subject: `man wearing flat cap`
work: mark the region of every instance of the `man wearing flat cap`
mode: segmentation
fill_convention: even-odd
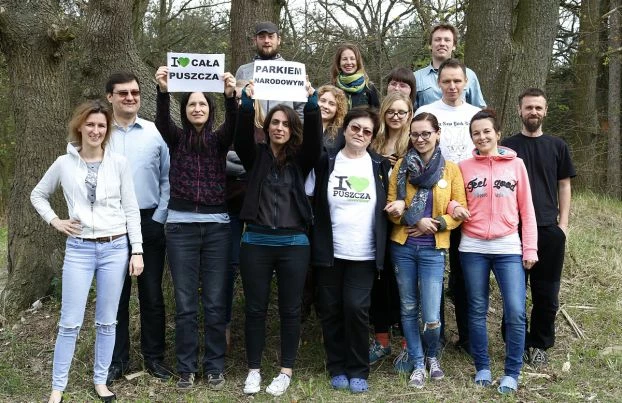
[[[256,23],[254,31],[253,42],[256,48],[256,54],[253,60],[284,60],[278,52],[281,41],[278,26],[271,22],[267,21]],[[235,75],[236,81],[236,93],[238,97],[241,95],[242,88],[253,78],[254,65],[254,61],[239,67]],[[259,103],[261,107],[260,116],[266,116],[269,110],[280,103],[291,107],[296,110],[301,119],[303,119],[303,113],[304,103],[287,101],[261,100]]]

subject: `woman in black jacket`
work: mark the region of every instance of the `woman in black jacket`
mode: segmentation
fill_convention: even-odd
[[[254,128],[253,83],[243,89],[234,143],[235,149],[248,174],[248,187],[239,218],[247,224],[242,239],[240,258],[240,270],[245,296],[245,340],[249,372],[244,385],[244,393],[250,394],[258,392],[261,387],[260,365],[265,341],[265,322],[273,271],[277,275],[279,309],[281,332],[281,372],[265,390],[269,393],[278,397],[286,391],[290,383],[300,335],[301,298],[310,254],[307,232],[312,223],[312,212],[304,190],[304,180],[320,156],[322,144],[322,127],[316,92],[307,81],[307,88],[309,97],[304,109],[304,128],[297,114],[292,108],[282,105],[275,106],[268,113],[263,125],[267,143],[257,145],[254,140]]]
[[[390,165],[389,161],[368,148],[379,127],[378,115],[367,107],[350,109],[344,120],[343,127],[345,146],[339,150],[323,154],[315,169],[315,184],[313,194],[313,204],[316,220],[312,232],[312,264],[317,283],[317,297],[316,302],[323,330],[323,336],[332,387],[336,389],[349,389],[354,393],[366,392],[369,371],[368,346],[370,296],[376,270],[383,270],[385,250],[387,242],[387,221],[383,210],[386,203]]]

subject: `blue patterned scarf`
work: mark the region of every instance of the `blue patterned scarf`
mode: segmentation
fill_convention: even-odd
[[[417,192],[411,201],[401,220],[402,224],[410,226],[414,225],[422,218],[430,191],[433,187],[442,177],[445,161],[437,145],[433,154],[426,166],[416,149],[412,148],[408,150],[399,168],[397,176],[397,200],[406,200],[407,177],[409,183],[418,187]]]

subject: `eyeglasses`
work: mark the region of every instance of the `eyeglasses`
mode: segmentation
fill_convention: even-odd
[[[355,134],[357,134],[361,132],[362,130],[362,134],[366,137],[371,137],[373,134],[372,130],[366,128],[364,129],[359,126],[355,124],[350,124],[349,127],[351,131]]]
[[[434,132],[426,131],[422,131],[424,132],[411,132],[410,135],[411,139],[415,140],[419,138],[420,137],[425,140],[429,139]]]
[[[130,90],[132,91],[125,90],[122,90],[114,92],[113,90],[113,94],[119,95],[120,97],[124,98],[128,97],[128,95],[132,94],[132,97],[139,97],[140,95],[140,90]]]
[[[385,112],[385,115],[390,118],[396,116],[397,116],[400,118],[404,118],[408,113],[408,111],[400,110],[395,111],[390,109]]]
[[[410,87],[407,83],[396,81],[390,81],[388,85],[392,87],[403,89],[410,88]]]

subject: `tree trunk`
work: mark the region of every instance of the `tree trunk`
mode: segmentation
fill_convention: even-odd
[[[597,104],[598,74],[600,62],[600,35],[601,27],[600,0],[583,0],[581,4],[578,49],[574,64],[575,84],[571,105],[573,125],[574,129],[572,139],[575,163],[577,167],[578,174],[575,180],[577,186],[589,188],[595,190],[602,190],[605,166],[600,154],[604,152],[605,137],[600,133]]]
[[[250,62],[255,53],[255,50],[252,45],[253,30],[256,23],[263,21],[270,21],[275,23],[278,27],[281,9],[286,1],[283,0],[231,0],[230,22],[231,30],[230,38],[231,48],[231,59],[228,70],[234,73],[240,65]]]
[[[72,39],[72,34],[63,28],[66,23],[61,20],[63,13],[57,1],[45,0],[34,2],[14,0],[3,2],[0,12],[0,47],[6,58],[10,84],[16,128],[15,171],[8,206],[8,280],[0,299],[1,315],[8,319],[14,318],[19,311],[47,293],[52,276],[61,270],[64,249],[63,238],[42,220],[31,205],[29,198],[31,191],[57,156],[64,152],[66,141],[66,125],[69,108],[68,87],[69,81],[64,42]],[[55,203],[56,210],[61,217],[67,214],[61,203]]]
[[[503,135],[509,135],[521,128],[517,113],[518,95],[528,87],[544,88],[550,66],[553,44],[557,31],[559,2],[554,0],[470,0],[466,14],[467,32],[465,38],[465,63],[477,73],[487,104],[496,110],[501,122]]]
[[[609,15],[609,49],[613,52],[609,56],[608,119],[607,176],[607,190],[610,196],[614,197],[619,199],[622,195],[622,190],[620,146],[620,116],[621,110],[620,106],[621,86],[621,48],[622,46],[620,16],[622,12],[620,8],[622,3],[620,0],[610,0],[610,8],[613,12]]]
[[[132,11],[135,2],[140,4],[141,0],[128,1],[124,0],[93,0],[88,2],[86,13],[78,41],[79,47],[79,58],[78,63],[80,72],[82,96],[86,98],[104,98],[104,86],[108,76],[113,72],[126,70],[132,72],[138,76],[141,84],[141,107],[139,115],[149,120],[153,120],[155,115],[155,100],[156,96],[154,75],[155,71],[151,71],[141,59],[134,41],[133,33],[131,29],[133,16]]]

